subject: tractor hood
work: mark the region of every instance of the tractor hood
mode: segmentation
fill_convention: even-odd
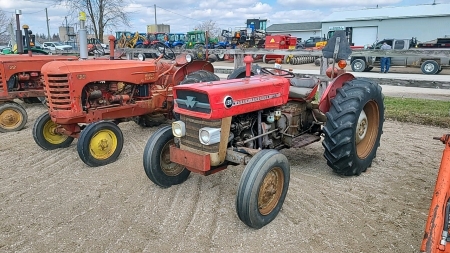
[[[180,85],[174,87],[174,96],[176,104],[175,108],[175,112],[182,114],[205,119],[219,119],[268,108],[282,105],[287,102],[289,93],[289,79],[283,77],[264,75],[247,78],[210,82]]]
[[[42,66],[49,62],[56,61],[77,61],[78,57],[72,56],[65,56],[43,55],[34,55],[31,57],[27,55],[19,55],[16,54],[12,55],[4,55],[0,56],[0,76],[2,76],[7,80],[14,74],[22,72],[35,72],[40,73]]]
[[[118,81],[123,81],[138,84],[153,82],[159,78],[155,73],[158,67],[158,72],[166,70],[170,67],[170,63],[160,62],[159,61],[158,66],[152,61],[120,60],[84,60],[86,61],[62,62],[51,62],[42,66],[42,72],[45,77],[59,75],[68,75],[69,80],[74,79],[82,80],[85,83],[97,81],[107,81],[111,80]]]

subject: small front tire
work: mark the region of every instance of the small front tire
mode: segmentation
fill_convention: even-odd
[[[28,117],[26,111],[20,104],[13,102],[7,102],[3,104],[0,104],[0,132],[9,132],[18,131],[22,129],[26,125]]]
[[[237,193],[236,204],[236,209],[238,216],[243,223],[250,227],[258,229],[270,223],[278,214],[284,202],[288,190],[290,178],[290,167],[287,157],[275,150],[262,150],[252,157],[245,169],[241,177]]]
[[[123,147],[123,143],[124,141],[122,132],[118,126],[112,122],[105,121],[101,121],[90,124],[81,132],[80,137],[77,143],[77,150],[80,157],[84,163],[92,167],[102,166],[114,162],[120,154]]]
[[[145,173],[150,180],[157,185],[163,188],[167,188],[173,185],[180,184],[187,180],[190,173],[186,168],[179,164],[174,163],[170,161],[170,145],[174,145],[174,135],[173,137],[171,126],[166,126],[157,130],[149,139],[145,147],[143,157],[143,164]]]
[[[55,134],[55,129],[59,126],[52,121],[50,116],[48,112],[46,112],[39,116],[36,120],[33,126],[32,132],[34,140],[35,140],[36,144],[45,150],[52,150],[60,148],[65,148],[70,146],[74,139],[73,137],[56,133]]]

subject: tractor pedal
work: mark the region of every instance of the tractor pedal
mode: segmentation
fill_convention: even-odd
[[[292,141],[292,148],[298,148],[303,147],[312,143],[319,141],[321,138],[320,136],[309,134],[304,134],[294,138]]]

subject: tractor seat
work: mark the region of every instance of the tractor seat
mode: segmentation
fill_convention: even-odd
[[[297,87],[308,88],[313,88],[316,84],[317,82],[318,81],[313,78],[293,78],[289,80],[291,81],[290,82],[291,86]]]
[[[289,80],[291,85],[289,91],[289,98],[293,98],[306,99],[310,94],[317,83],[317,82],[318,81],[313,78],[293,78]]]

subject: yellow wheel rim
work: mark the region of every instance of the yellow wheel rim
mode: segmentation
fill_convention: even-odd
[[[265,177],[259,189],[258,200],[258,206],[259,212],[263,215],[267,215],[271,213],[274,209],[278,203],[281,197],[284,185],[284,174],[281,168],[275,167],[268,172]]]
[[[56,129],[58,125],[52,121],[50,120],[49,120],[44,124],[43,131],[43,136],[46,141],[52,144],[57,145],[62,143],[67,140],[69,136],[59,134],[55,132]]]
[[[24,119],[22,114],[18,111],[13,109],[5,109],[0,115],[0,126],[4,129],[11,130],[17,128],[22,123]]]
[[[357,124],[357,130],[355,134],[356,141],[357,154],[360,159],[365,159],[370,154],[373,149],[377,139],[378,135],[379,121],[380,123],[379,110],[378,105],[375,101],[371,100],[364,107],[360,117]]]
[[[99,131],[91,138],[89,145],[89,149],[91,154],[93,158],[100,160],[104,160],[112,156],[117,147],[118,140],[116,135],[113,131],[105,129],[103,129]]]

